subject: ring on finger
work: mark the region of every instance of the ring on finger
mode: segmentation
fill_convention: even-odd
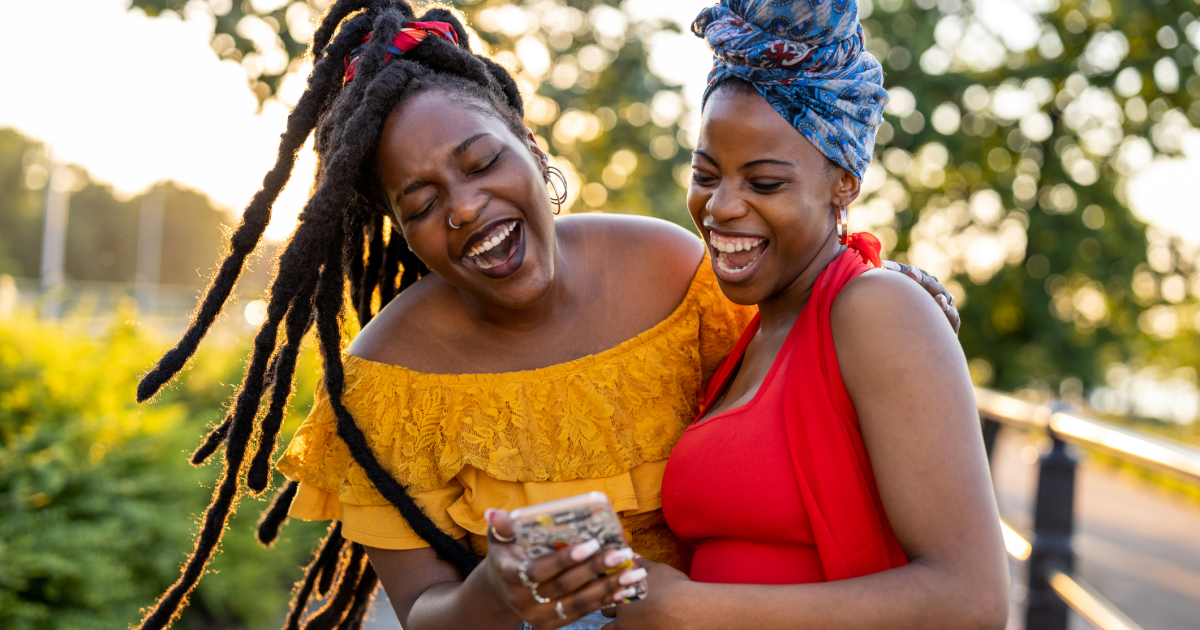
[[[529,579],[527,572],[532,560],[528,558],[522,561],[517,570],[517,574],[523,586],[530,588],[535,588],[538,584]]]
[[[488,532],[496,541],[507,544],[514,542],[516,538],[515,534],[511,536],[507,537],[503,537],[495,530],[494,526],[489,523],[488,528]]]
[[[555,611],[559,618],[559,619],[563,620],[567,619],[567,615],[564,610],[562,600],[558,599],[555,605]]]
[[[541,596],[537,591],[539,584],[537,583],[532,583],[529,587],[533,598],[537,603],[541,604],[545,604],[549,603],[554,600],[550,598]]]

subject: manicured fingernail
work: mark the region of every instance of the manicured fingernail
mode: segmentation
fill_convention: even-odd
[[[646,578],[648,572],[643,568],[637,568],[624,572],[618,579],[618,583],[625,586],[633,584]]]
[[[492,520],[493,514],[495,513],[495,509],[491,508],[487,508],[485,511],[485,520],[490,524]]]
[[[596,538],[576,546],[571,550],[570,555],[571,559],[577,562],[580,562],[590,557],[600,549],[600,542]]]
[[[897,271],[901,270],[899,264],[893,261],[886,260],[881,263],[886,268],[892,270]]]
[[[915,268],[910,268],[908,272],[910,276],[916,280],[920,281],[921,277],[920,272]]]
[[[944,295],[938,295],[934,298],[939,304],[944,309],[949,305]]]
[[[629,561],[633,558],[633,553],[632,549],[627,547],[622,549],[610,552],[607,554],[604,560],[606,566],[611,567],[616,567],[624,562]]]
[[[614,600],[620,602],[633,598],[637,593],[637,589],[634,587],[629,587],[614,594]]]

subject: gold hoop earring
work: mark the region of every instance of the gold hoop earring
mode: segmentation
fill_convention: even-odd
[[[554,166],[547,166],[546,181],[554,192],[550,196],[551,202],[555,204],[556,208],[553,214],[557,215],[561,213],[562,204],[566,202],[568,197],[568,193],[567,180],[561,170]],[[559,191],[555,179],[561,182],[562,188],[561,194]]]
[[[836,221],[837,234],[841,245],[846,245],[849,241],[848,210],[846,206],[839,206]]]

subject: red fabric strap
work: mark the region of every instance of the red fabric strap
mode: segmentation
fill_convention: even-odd
[[[458,35],[451,24],[443,22],[411,22],[397,33],[388,47],[389,51],[382,63],[386,65],[394,56],[405,54],[413,49],[431,35],[445,39],[459,45]],[[361,55],[362,46],[370,41],[369,33],[359,47],[345,58],[345,73],[343,86],[349,84],[354,78],[357,72],[357,68]]]

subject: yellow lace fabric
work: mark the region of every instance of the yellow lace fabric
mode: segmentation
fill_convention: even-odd
[[[382,466],[404,486],[437,526],[458,539],[469,535],[478,554],[486,552],[486,508],[510,509],[596,490],[606,493],[621,516],[634,550],[656,561],[675,561],[674,541],[661,517],[661,481],[668,454],[697,411],[697,396],[751,318],[754,310],[730,303],[720,292],[707,257],[699,266],[684,300],[668,318],[641,334],[599,354],[540,369],[498,374],[433,375],[344,355],[346,389],[343,398]],[[312,410],[276,466],[301,486],[289,514],[305,520],[342,519],[344,536],[353,541],[380,548],[409,549],[427,546],[373,486],[336,433],[336,421],[324,387],[320,387]]]

